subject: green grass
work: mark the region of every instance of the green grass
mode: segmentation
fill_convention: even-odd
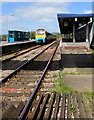
[[[70,107],[71,112],[74,113],[76,112],[76,108],[74,104],[71,104]]]
[[[61,77],[65,75],[81,75],[90,74],[92,74],[87,72],[87,73],[80,72],[76,70],[75,72],[63,72],[59,73],[61,74]]]
[[[54,79],[55,78],[58,77],[58,74],[53,74]]]
[[[92,92],[83,92],[80,94],[84,94],[87,98],[89,101],[91,110],[94,111],[94,101],[93,103],[94,97],[94,93]]]
[[[62,72],[61,74],[62,76],[66,75],[70,74],[68,75],[74,75],[78,73],[72,72]]]
[[[64,93],[72,93],[73,91],[73,89],[68,86],[68,85],[64,83],[62,76],[60,74],[60,73],[56,75],[53,75],[58,77],[54,80],[52,81],[56,84],[53,86],[53,89],[51,89],[51,92]]]

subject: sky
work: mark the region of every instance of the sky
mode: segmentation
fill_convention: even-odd
[[[34,31],[39,28],[43,28],[47,30],[49,32],[60,32],[59,27],[58,21],[57,18],[57,13],[61,13],[76,14],[82,14],[87,13],[85,14],[92,13],[92,1],[88,2],[26,2],[18,1],[20,2],[15,1],[17,2],[9,2],[8,0],[5,1],[7,2],[2,2],[2,4],[0,4],[1,7],[2,5],[2,12],[0,12],[0,18],[1,16],[0,22],[2,26],[2,30],[0,30],[0,34],[7,34],[7,31],[10,30],[15,30],[30,31]]]

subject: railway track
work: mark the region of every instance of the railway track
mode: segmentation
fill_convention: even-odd
[[[17,53],[21,51],[32,47],[36,45],[35,40],[31,40],[33,41],[24,41],[20,42],[8,43],[2,43],[1,47],[2,49],[2,55],[0,57],[5,56],[7,56],[11,54],[11,55]]]
[[[5,83],[2,88],[3,92],[2,94],[3,102],[3,109],[7,109],[4,111],[3,112],[3,118],[9,118],[7,119],[14,118],[15,115],[15,119],[21,120],[26,119],[26,120],[33,119],[41,119],[39,120],[46,119],[61,119],[80,118],[92,118],[92,114],[88,104],[87,105],[88,102],[85,96],[78,94],[62,94],[52,93],[51,95],[50,89],[53,88],[53,82],[52,77],[53,79],[52,73],[53,72],[49,71],[55,67],[53,61],[51,65],[51,62],[54,58],[55,59],[54,53],[55,55],[56,51],[58,55],[58,48],[57,50],[58,44],[59,43],[56,43],[47,49],[46,50],[46,51],[41,54],[31,62],[30,62],[27,64],[16,73],[12,78],[8,79],[8,82]],[[8,102],[11,101],[9,106]],[[9,92],[7,91],[13,91],[11,92],[7,93]],[[10,111],[12,111],[11,113],[10,115]],[[56,45],[56,44],[57,44],[57,48]],[[51,66],[49,67],[50,64]],[[14,89],[13,87],[14,85]],[[14,99],[13,97],[14,95]]]
[[[38,45],[22,52],[17,54],[18,55],[11,56],[11,57],[6,59],[2,61],[2,75],[0,79],[1,81],[3,77],[4,78],[7,76],[20,66],[24,63],[28,61],[30,58],[34,57],[34,55],[36,55],[39,51],[43,50],[46,46],[47,45],[42,46]]]
[[[1,62],[3,63],[16,57],[22,55],[26,53],[39,47],[41,46],[39,45],[35,45],[37,46],[33,46],[24,50],[21,50],[16,52],[12,54],[7,55],[0,57]]]
[[[8,79],[10,79],[6,82],[5,82],[1,89],[4,91],[2,91],[3,109],[4,110],[3,113],[11,104],[12,103],[18,105],[16,104],[20,103],[18,102],[23,100],[24,104],[25,104],[25,103],[28,99],[30,95],[33,91],[37,84],[42,74],[42,72],[43,72],[48,61],[51,56],[51,55],[55,49],[55,47],[56,45],[51,46],[51,44],[48,49],[46,48],[47,50],[41,54],[39,55],[41,56],[39,56],[29,63],[22,68],[20,68],[20,71],[16,72],[16,73],[12,78],[8,78],[8,77],[1,82],[3,82],[7,80]],[[47,54],[46,52],[51,50],[52,48],[52,53]],[[44,91],[46,91],[50,88],[46,86],[45,87]],[[49,83],[52,82],[51,80]],[[40,88],[43,88],[43,84],[42,87]],[[56,44],[58,43],[53,43]],[[43,93],[43,90],[42,91]],[[11,101],[13,102],[10,102]]]

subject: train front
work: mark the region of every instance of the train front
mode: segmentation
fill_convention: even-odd
[[[45,43],[46,35],[46,31],[43,29],[38,29],[36,32],[36,37],[35,35],[36,39],[36,43],[41,43],[39,42]]]

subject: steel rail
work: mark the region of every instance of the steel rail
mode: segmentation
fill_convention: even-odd
[[[18,54],[6,59],[1,61],[3,63],[9,60],[19,56],[24,54],[30,51],[40,47],[41,46],[36,46],[38,47],[32,48],[31,49],[24,52]]]
[[[31,59],[20,66],[14,71],[11,73],[6,77],[0,81],[0,84],[5,83],[8,79],[14,75],[21,69],[28,64],[28,63],[32,61],[46,50],[56,42],[55,40],[54,42],[50,44],[50,45],[40,52],[35,56]]]
[[[53,55],[51,56],[42,74],[39,80],[32,93],[30,97],[22,111],[20,115],[17,120],[21,120],[25,119],[26,116],[30,108],[30,106],[34,99],[40,86],[42,81],[44,77],[51,62],[57,49],[59,43],[58,43],[55,50],[54,51]]]

